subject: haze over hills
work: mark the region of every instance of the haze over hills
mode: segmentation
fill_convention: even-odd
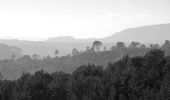
[[[103,42],[116,42],[120,41],[127,42],[135,41],[147,43],[162,43],[166,40],[170,40],[170,24],[157,24],[159,25],[154,25],[144,26],[133,28],[129,28],[117,33],[107,37],[101,38],[97,38],[81,39],[75,39],[75,38],[70,36],[64,37],[49,38],[47,41],[54,42],[91,42],[95,40],[99,40]]]
[[[59,36],[61,37],[56,37],[50,38],[45,41],[50,42],[73,42],[71,43],[78,42],[91,42],[95,40],[96,40],[96,38],[92,38],[82,39],[77,39],[72,36]]]
[[[41,41],[31,41],[15,40],[5,40],[1,39],[0,42],[1,43],[6,44],[10,46],[15,46],[21,49],[22,49],[22,54],[28,55],[32,55],[31,56],[35,54],[39,55],[43,57],[44,56],[54,56],[55,49],[56,50],[60,51],[59,52],[59,56],[66,55],[70,53],[71,53],[73,48],[76,48],[80,50],[85,50],[86,48],[86,46],[90,46],[93,44],[91,43],[83,42],[85,43],[77,42],[57,42]]]
[[[0,59],[11,59],[18,58],[22,56],[22,50],[19,48],[15,46],[9,46],[5,44],[0,44]]]
[[[109,49],[115,43],[119,41],[122,41],[128,43],[132,41],[135,41],[143,43],[157,43],[161,44],[166,40],[170,40],[170,24],[158,24],[160,25],[155,25],[145,26],[134,28],[130,28],[117,33],[113,35],[108,37],[95,39],[96,38],[86,39],[76,39],[70,36],[64,37],[58,37],[50,38],[45,41],[32,41],[14,40],[7,40],[1,39],[0,42],[6,44],[10,46],[16,46],[21,49],[22,49],[23,52],[21,53],[30,55],[37,54],[41,56],[48,56],[46,55],[54,56],[54,53],[56,49],[59,50],[59,56],[66,55],[70,53],[71,53],[73,48],[76,48],[81,51],[81,50],[85,50],[87,46],[92,46],[92,42],[95,40],[99,40],[103,42],[103,46],[105,46]]]
[[[130,28],[117,33],[109,37],[101,39],[101,40],[106,42],[107,41],[115,41],[113,42],[121,41],[128,42],[135,41],[142,42],[147,43],[145,42],[154,43],[162,43],[166,40],[170,40],[170,24],[161,24],[157,25],[153,25],[145,26],[134,28]]]

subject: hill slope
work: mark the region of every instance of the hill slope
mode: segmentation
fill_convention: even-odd
[[[157,25],[153,25],[140,27],[134,28],[130,28],[120,32],[108,37],[95,39],[96,38],[86,39],[76,39],[72,37],[57,37],[51,38],[46,41],[32,41],[14,40],[0,40],[0,43],[3,43],[12,46],[16,46],[22,49],[23,50],[23,54],[34,55],[32,54],[37,54],[43,56],[48,56],[46,55],[54,56],[54,53],[56,49],[59,50],[59,54],[60,56],[69,54],[70,53],[71,53],[73,48],[77,48],[79,50],[85,50],[86,48],[86,46],[92,46],[93,41],[95,40],[99,40],[103,42],[103,46],[105,46],[109,49],[113,44],[119,41],[129,42],[133,41],[137,41],[145,44],[151,42],[158,43],[162,43],[166,40],[170,40],[170,24],[161,24]]]
[[[0,44],[0,60],[3,59],[11,59],[11,56],[13,58],[17,58],[22,56],[22,50],[19,48],[15,46],[9,46],[5,44]]]
[[[123,31],[115,34],[109,37],[101,39],[101,40],[106,42],[107,41],[116,41],[114,42],[120,41],[129,42],[133,41],[144,42],[152,42],[156,43],[154,42],[160,43],[164,42],[166,40],[170,40],[170,24],[161,24],[157,25],[153,25],[140,27],[134,28],[130,28]]]

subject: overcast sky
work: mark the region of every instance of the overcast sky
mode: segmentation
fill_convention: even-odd
[[[111,35],[126,28],[131,27],[136,27],[146,25],[166,23],[170,23],[170,0],[0,0],[0,38],[12,38],[32,40],[43,40],[50,37],[65,36],[73,36],[77,38],[84,38],[103,37]]]

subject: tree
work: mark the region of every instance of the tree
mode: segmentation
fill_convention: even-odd
[[[146,80],[147,85],[148,83],[150,87],[154,86],[154,83],[158,81],[157,80],[161,78],[163,76],[161,76],[163,72],[163,69],[166,63],[165,59],[164,58],[164,52],[158,49],[153,49],[155,50],[152,50],[145,54],[147,55],[144,56],[145,62],[144,62],[145,64],[145,68],[144,66],[145,70],[146,73],[144,74],[147,76],[148,80],[147,82]]]
[[[68,93],[69,95],[68,91],[68,87],[69,77],[71,75],[61,72],[56,72],[52,74],[53,80],[54,81],[51,81],[48,85],[49,90],[48,93],[48,98],[49,96],[48,100],[56,100],[57,97],[57,100],[68,100],[68,95],[69,97]]]
[[[71,85],[70,83],[71,90],[70,90],[73,95],[74,93],[74,99],[72,100],[104,100],[104,87],[102,81],[103,71],[102,67],[98,66],[97,67],[93,65],[88,64],[90,65],[86,66],[82,66],[78,68],[77,67],[77,71],[76,69],[71,76],[71,81],[70,79]]]
[[[3,76],[1,72],[0,73],[0,80],[4,79],[3,78]]]
[[[103,47],[103,50],[106,51],[107,49],[107,47]]]
[[[34,59],[38,59],[38,55],[37,54],[33,54],[32,57]]]
[[[48,98],[48,91],[47,87],[49,83],[53,80],[52,76],[48,73],[47,73],[42,70],[41,71],[37,71],[29,80],[29,88],[30,92],[31,100],[47,100]]]
[[[121,49],[126,47],[124,42],[117,42],[116,46],[117,48],[121,48]]]
[[[32,60],[30,56],[28,55],[24,55],[22,58],[23,60],[28,61]]]
[[[165,45],[170,45],[170,41],[169,40],[165,40],[165,44],[164,42]]]
[[[55,56],[57,57],[59,53],[59,51],[57,50],[55,50]]]
[[[16,81],[16,85],[15,89],[16,87],[15,93],[16,91],[15,96],[16,99],[14,100],[31,100],[31,97],[29,87],[29,79],[31,78],[31,74],[25,72],[23,72],[22,76]]]
[[[113,51],[117,48],[116,47],[114,44],[111,48],[112,52]]]
[[[163,51],[164,50],[166,55],[170,55],[170,41],[168,40],[167,39],[163,45],[162,46]]]
[[[141,44],[139,48],[142,49],[146,49],[146,45],[145,44]]]
[[[86,47],[86,51],[88,54],[91,50],[89,46]]]
[[[159,100],[170,100],[170,72],[168,75],[167,73],[164,77],[164,78],[163,82],[159,85],[161,85],[161,89],[159,95]]]
[[[91,46],[99,52],[100,50],[101,45],[102,47],[102,42],[100,41],[94,41],[93,44],[93,46]]]
[[[16,56],[13,54],[12,53],[11,57],[12,62],[14,60]]]
[[[141,44],[138,42],[133,42],[135,41],[131,42],[131,45],[130,43],[129,48],[136,48]]]
[[[157,44],[150,44],[150,49],[158,49],[159,47],[159,45]]]
[[[14,96],[13,92],[15,85],[16,84],[12,81],[5,80],[1,82],[0,85],[0,100],[13,100]]]
[[[165,42],[162,46],[163,49],[165,50],[170,48],[170,41],[169,40],[165,40]]]
[[[79,53],[78,49],[74,48],[72,51],[72,55],[75,56],[79,54]]]

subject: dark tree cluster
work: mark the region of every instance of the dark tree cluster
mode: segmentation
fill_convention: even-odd
[[[1,77],[0,82],[0,100],[170,100],[170,57],[165,55],[163,51],[159,49],[153,49],[148,52],[143,56],[138,56],[134,57],[126,56],[114,63],[109,63],[105,69],[101,66],[97,66],[91,64],[79,66],[73,73],[69,74],[61,72],[48,73],[42,70],[38,71],[33,74],[27,73],[23,73],[21,77],[15,80],[6,80]]]

